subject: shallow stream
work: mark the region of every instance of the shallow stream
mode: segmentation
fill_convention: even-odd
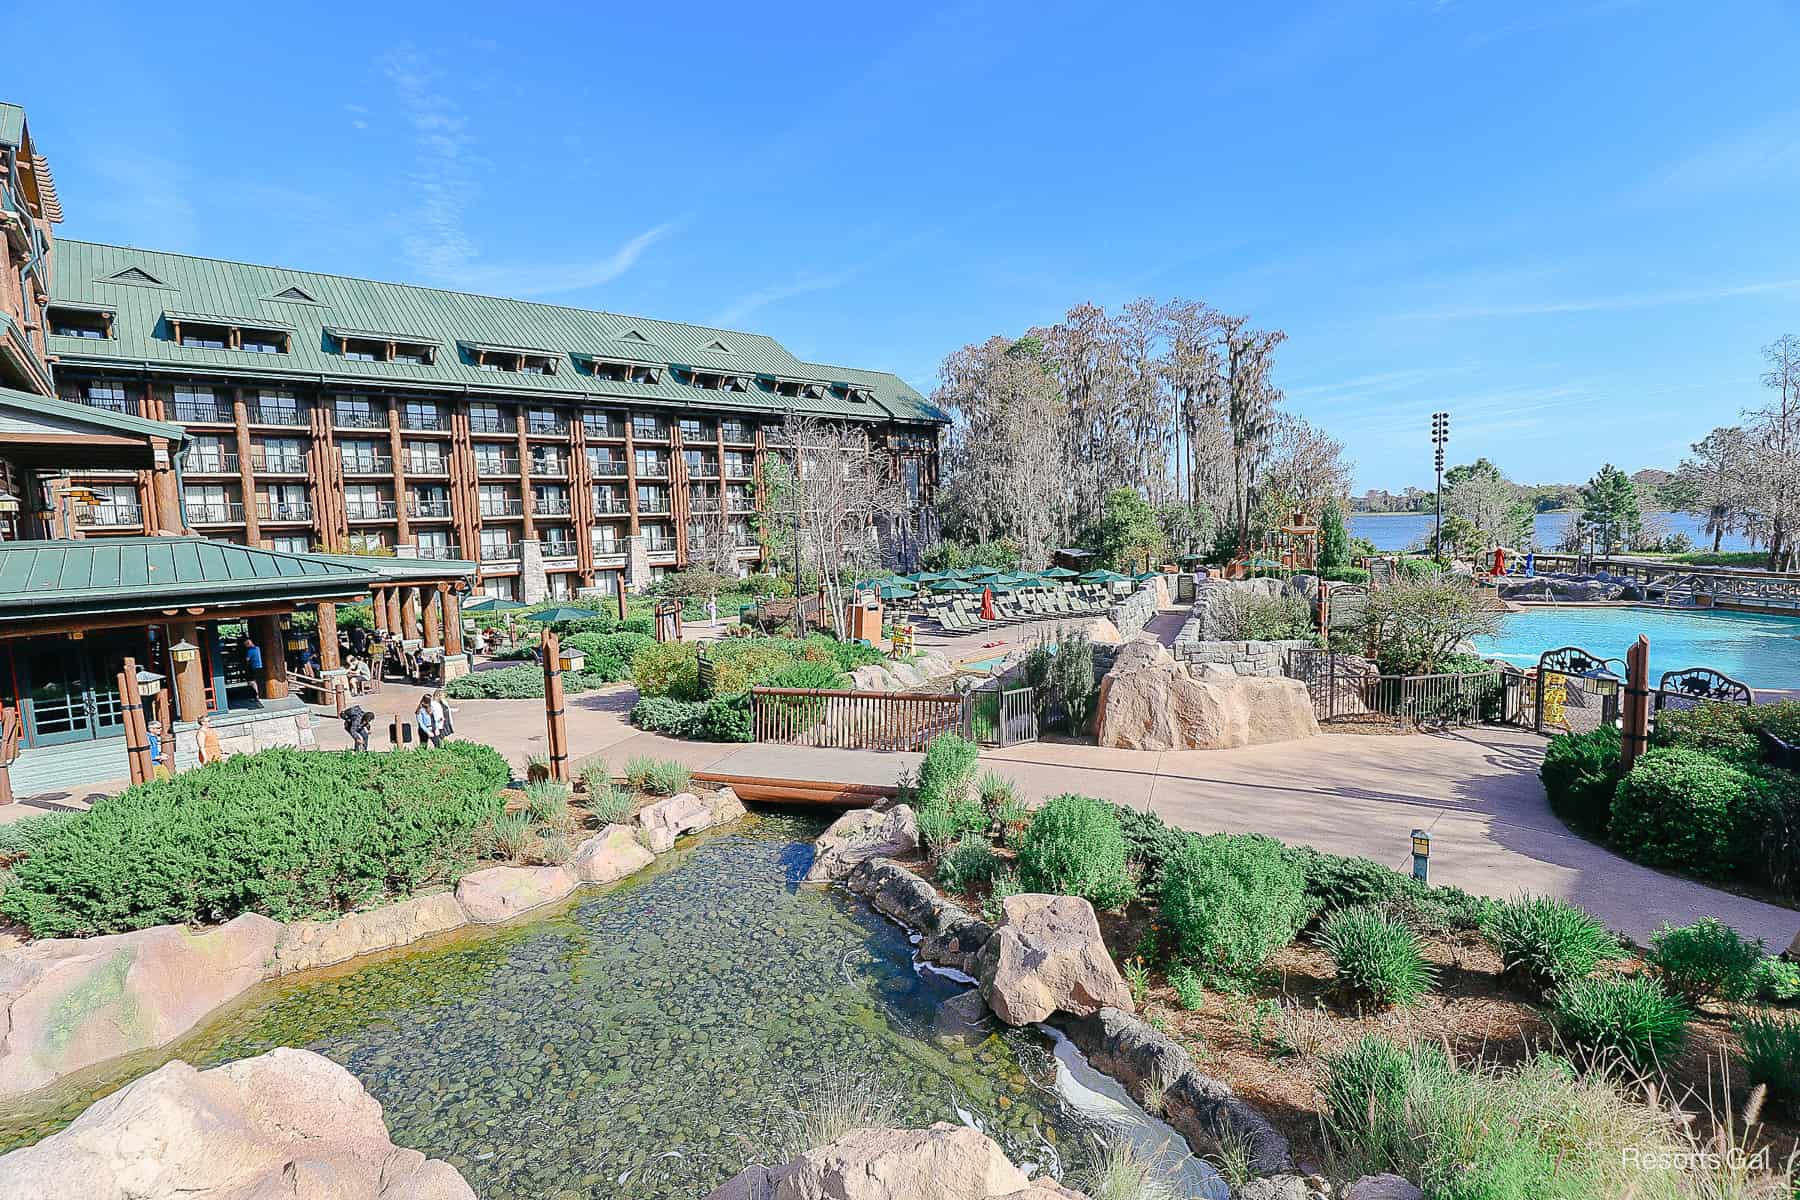
[[[350,1069],[382,1103],[393,1140],[455,1164],[485,1200],[698,1197],[750,1162],[781,1161],[808,1136],[797,1113],[816,1110],[834,1094],[879,1097],[896,1123],[969,1122],[1000,1140],[1014,1162],[1070,1179],[1080,1174],[1101,1120],[1126,1122],[1139,1142],[1168,1136],[1129,1102],[1097,1101],[1106,1086],[1035,1030],[940,1040],[932,1034],[939,1004],[968,985],[917,967],[906,934],[839,889],[799,888],[819,824],[801,818],[763,814],[698,840],[625,883],[545,919],[266,986],[174,1047],[117,1069],[110,1081],[82,1080],[55,1097],[55,1109],[0,1120],[0,1150],[33,1141],[77,1115],[92,1099],[172,1057],[207,1066],[286,1045],[316,1050]],[[1190,1187],[1204,1173],[1189,1165]]]

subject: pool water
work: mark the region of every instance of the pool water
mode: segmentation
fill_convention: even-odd
[[[1664,672],[1694,667],[1710,667],[1759,689],[1800,689],[1800,618],[1731,612],[1664,609],[1652,607],[1564,607],[1545,605],[1506,615],[1500,636],[1475,641],[1480,652],[1526,666],[1533,665],[1544,651],[1576,645],[1600,657],[1621,659],[1640,633],[1650,640],[1650,678],[1653,685]]]
[[[310,1048],[349,1068],[381,1103],[394,1142],[450,1161],[485,1200],[692,1197],[702,1195],[751,1162],[782,1161],[801,1136],[796,1112],[814,1107],[823,1088],[885,1098],[897,1123],[915,1127],[939,1120],[976,1124],[1002,1143],[1014,1162],[1063,1177],[1082,1169],[1101,1123],[1134,1118],[1133,1141],[1160,1129],[1162,1146],[1173,1133],[1132,1106],[1034,1029],[940,1040],[931,1029],[940,1003],[969,985],[917,966],[908,935],[839,889],[799,888],[820,821],[766,814],[700,839],[620,886],[542,920],[269,985],[204,1029],[97,1087],[92,1079],[31,1114],[0,1118],[0,1150],[28,1143],[63,1125],[96,1097],[172,1057],[208,1066],[284,1046]]]

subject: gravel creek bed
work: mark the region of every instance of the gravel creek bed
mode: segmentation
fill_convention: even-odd
[[[37,1099],[30,1112],[0,1113],[0,1150],[29,1143],[65,1124],[96,1098],[172,1057],[208,1066],[288,1045],[318,1051],[351,1070],[381,1103],[394,1141],[456,1165],[484,1200],[695,1197],[751,1162],[779,1161],[795,1130],[795,1111],[817,1101],[823,1087],[886,1097],[899,1124],[970,1120],[1001,1141],[1013,1161],[1064,1176],[1082,1166],[1092,1127],[1052,1089],[1057,1067],[1048,1041],[1033,1029],[942,1041],[931,1034],[938,1004],[968,985],[915,969],[908,935],[839,889],[799,888],[821,821],[763,814],[697,839],[606,893],[591,893],[544,919],[266,985],[179,1043]]]

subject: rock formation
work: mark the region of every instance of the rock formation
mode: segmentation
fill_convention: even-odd
[[[1051,1180],[1032,1181],[1008,1161],[998,1144],[975,1129],[940,1122],[925,1130],[854,1129],[827,1145],[807,1151],[780,1167],[751,1167],[709,1195],[705,1200],[1085,1200],[1081,1195]]]
[[[476,1194],[451,1166],[390,1142],[379,1104],[347,1070],[312,1052],[285,1048],[204,1071],[175,1060],[92,1105],[64,1130],[0,1158],[0,1195],[38,1200],[260,1200],[279,1196],[324,1200],[474,1200]]]
[[[647,835],[650,849],[656,853],[661,853],[671,848],[680,835],[709,827],[714,822],[711,810],[693,792],[683,792],[646,806],[635,815]]]
[[[982,995],[998,1017],[1010,1025],[1020,1026],[1045,1020],[1057,1011],[1086,1016],[1108,1006],[1129,1012],[1134,1007],[1131,994],[1107,952],[1094,910],[1088,901],[1078,897],[1025,893],[1007,897],[1002,904],[1003,919],[978,955],[976,973]]]
[[[816,841],[814,860],[805,878],[807,882],[828,882],[843,878],[859,863],[872,858],[910,855],[919,849],[919,832],[915,814],[908,805],[901,804],[886,810],[867,809],[849,810],[833,822]]]
[[[583,841],[572,856],[567,868],[583,883],[607,883],[626,877],[654,861],[654,855],[637,838],[628,825],[612,824]]]
[[[473,872],[463,877],[456,889],[455,898],[472,921],[482,924],[496,924],[565,898],[579,885],[573,872],[560,866],[516,867],[499,866]]]
[[[1242,677],[1226,668],[1182,663],[1152,637],[1142,636],[1125,645],[1100,685],[1097,725],[1100,746],[1147,750],[1222,749],[1310,737],[1319,732],[1307,686],[1292,679]]]

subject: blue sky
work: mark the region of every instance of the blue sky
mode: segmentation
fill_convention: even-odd
[[[1781,0],[1715,4],[1459,0],[1261,5],[717,5],[500,8],[465,4],[275,7],[247,24],[243,5],[126,6],[95,0],[76,23],[40,5],[14,20],[13,55],[1,97],[24,105],[57,177],[69,236],[473,290],[768,332],[803,357],[890,369],[929,391],[943,355],[967,342],[1048,322],[1084,299],[1115,306],[1139,295],[1194,297],[1288,331],[1277,374],[1293,406],[1349,443],[1361,487],[1429,482],[1428,413],[1449,409],[1456,461],[1485,454],[1526,482],[1585,477],[1603,462],[1671,466],[1689,443],[1760,399],[1758,347],[1800,327],[1800,240],[1793,235],[1800,164],[1800,102],[1792,88],[1800,9]]]

